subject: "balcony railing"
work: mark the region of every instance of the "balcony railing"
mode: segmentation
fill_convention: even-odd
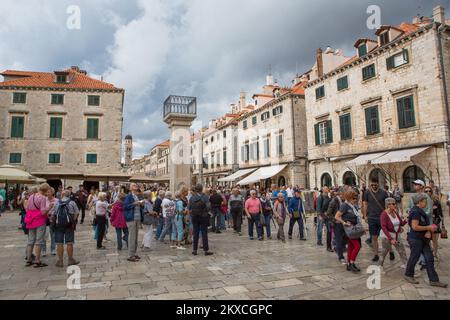
[[[176,96],[170,95],[164,103],[164,117],[171,113],[183,115],[196,116],[197,112],[197,103],[195,97]]]

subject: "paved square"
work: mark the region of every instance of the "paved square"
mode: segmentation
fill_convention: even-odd
[[[3,214],[0,218],[0,299],[186,299],[385,299],[450,299],[450,289],[432,288],[425,283],[426,275],[423,271],[419,277],[420,285],[407,284],[402,278],[399,260],[386,262],[386,274],[381,277],[381,290],[369,290],[366,285],[369,275],[364,272],[370,264],[371,252],[368,246],[364,244],[357,262],[363,269],[359,276],[348,272],[338,262],[335,254],[326,252],[325,248],[316,246],[315,236],[310,232],[308,241],[302,242],[295,238],[283,244],[275,240],[251,241],[245,236],[238,237],[229,230],[222,234],[210,235],[210,246],[215,255],[210,257],[191,255],[191,250],[181,251],[172,249],[167,245],[155,243],[155,250],[146,253],[137,251],[143,260],[138,263],[128,263],[126,251],[117,253],[114,241],[105,242],[108,250],[97,252],[91,227],[87,225],[79,226],[76,236],[75,257],[81,261],[81,290],[68,290],[66,285],[69,275],[66,270],[55,267],[56,258],[51,256],[43,258],[50,266],[42,269],[25,268],[24,259],[26,236],[17,227],[19,219],[18,212]],[[440,260],[437,265],[438,274],[445,283],[450,281],[448,240],[441,240]],[[115,239],[115,233],[112,227],[108,235],[109,239]],[[312,218],[309,218],[309,231],[312,231]]]

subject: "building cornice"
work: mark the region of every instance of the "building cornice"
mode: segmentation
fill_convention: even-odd
[[[328,79],[344,72],[352,68],[379,56],[384,53],[404,43],[409,42],[432,29],[435,23],[430,24],[425,26],[408,35],[400,37],[400,38],[389,43],[373,51],[362,57],[361,57],[350,63],[334,70],[328,73],[321,77],[310,82],[305,85],[305,88],[309,88],[321,83]]]
[[[119,93],[124,94],[125,90],[123,89],[98,89],[82,88],[84,89],[76,88],[67,88],[45,87],[38,87],[18,86],[1,86],[0,91],[3,90],[17,90],[38,91],[48,91],[69,92],[80,92],[101,93]]]

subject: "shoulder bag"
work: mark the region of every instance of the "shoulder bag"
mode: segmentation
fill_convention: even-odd
[[[442,220],[442,224],[440,236],[441,236],[441,239],[448,239],[448,234],[444,224],[444,220]]]
[[[354,207],[355,206],[350,205],[353,211],[354,215],[356,215],[357,219],[357,223],[358,224],[349,226],[345,225],[343,226],[344,228],[345,233],[349,239],[358,239],[365,234],[365,230],[364,227],[361,222],[359,215]]]

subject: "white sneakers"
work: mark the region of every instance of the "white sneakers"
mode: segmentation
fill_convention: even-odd
[[[177,246],[179,247],[176,247],[176,249],[181,250],[186,250],[186,248],[181,246]]]

